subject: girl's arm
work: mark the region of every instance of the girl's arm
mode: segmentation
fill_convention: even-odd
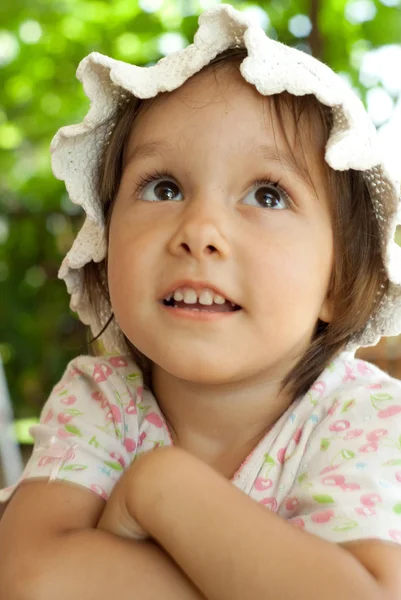
[[[202,596],[166,553],[152,542],[137,542],[121,538],[94,528],[104,507],[104,501],[94,494],[83,488],[69,484],[32,481],[21,485],[10,502],[0,522],[0,598],[6,600],[67,600],[82,598],[101,600],[132,600],[138,598],[145,600],[201,600]]]
[[[139,458],[132,466],[126,492],[127,505],[132,518],[140,523],[165,549],[210,600],[255,600],[259,598],[325,600],[394,600],[401,597],[400,577],[398,568],[401,552],[398,547],[372,542],[355,544],[355,553],[296,528],[247,496],[207,465],[177,447],[156,450]]]

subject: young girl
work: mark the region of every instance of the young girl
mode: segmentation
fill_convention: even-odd
[[[81,64],[77,73],[92,104],[84,123],[60,129],[52,144],[54,174],[65,181],[71,200],[83,206],[88,216],[60,270],[72,297],[71,306],[101,339],[105,352],[98,356],[81,356],[71,362],[43,409],[40,424],[32,429],[35,448],[18,487],[1,491],[1,500],[9,503],[0,524],[0,597],[8,600],[64,598],[286,599],[396,600],[401,594],[401,383],[354,355],[356,348],[401,331],[401,263],[393,237],[399,214],[398,185],[381,160],[374,129],[360,101],[330,69],[310,56],[275,42],[227,4],[203,13],[193,45],[167,57],[154,66],[141,69],[92,52]]]

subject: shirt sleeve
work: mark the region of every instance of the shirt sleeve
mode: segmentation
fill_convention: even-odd
[[[401,383],[390,379],[383,383],[363,386],[350,390],[350,395],[338,399],[311,439],[290,493],[284,501],[285,518],[296,526],[335,543],[341,543],[365,539],[377,539],[401,544]]]
[[[50,481],[61,480],[83,486],[107,500],[112,489],[126,467],[130,465],[136,453],[138,438],[138,425],[136,403],[138,394],[142,391],[139,369],[133,372],[132,364],[122,356],[104,357],[81,356],[73,360],[68,366],[61,380],[53,389],[42,411],[39,424],[31,428],[34,444],[32,454],[20,479],[15,485],[0,491],[0,502],[7,501],[21,482],[27,479],[42,478]]]

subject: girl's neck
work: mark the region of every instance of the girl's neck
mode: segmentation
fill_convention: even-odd
[[[253,449],[277,420],[285,411],[291,403],[289,396],[279,390],[280,381],[242,381],[237,383],[224,385],[201,385],[175,378],[155,364],[152,375],[153,389],[159,405],[167,421],[174,443],[213,466],[226,477],[231,477]]]

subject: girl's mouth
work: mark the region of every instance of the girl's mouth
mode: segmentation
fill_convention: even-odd
[[[180,301],[174,300],[174,296],[169,299],[165,299],[162,301],[163,305],[169,308],[173,308],[187,311],[213,313],[220,313],[235,312],[241,310],[241,307],[226,300],[223,304],[213,303],[209,305],[201,304],[199,301],[194,303],[187,303],[182,300]]]

